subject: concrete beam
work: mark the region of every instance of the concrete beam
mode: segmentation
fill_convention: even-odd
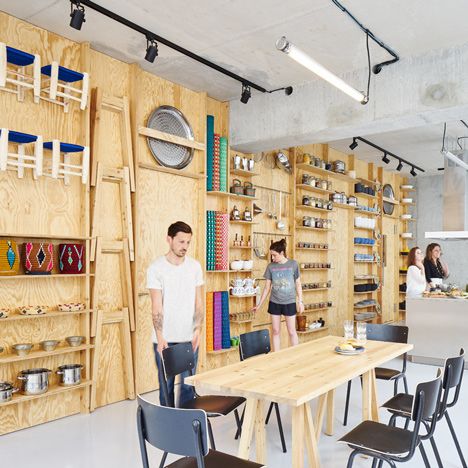
[[[372,76],[369,104],[363,106],[319,78],[305,84],[294,86],[294,93],[289,97],[279,92],[271,95],[261,95],[254,92],[248,104],[242,104],[237,100],[231,102],[230,123],[231,146],[241,151],[256,152],[306,144],[331,141],[361,135],[380,133],[447,121],[462,119],[468,117],[468,43],[456,48],[434,51],[423,55],[405,58],[383,70],[380,74]],[[364,89],[367,79],[367,70],[364,69],[341,76],[345,81],[358,89]]]

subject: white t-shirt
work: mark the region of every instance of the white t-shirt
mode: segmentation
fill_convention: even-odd
[[[407,282],[406,298],[416,298],[421,297],[427,286],[425,274],[415,265],[411,265],[408,269],[407,274]]]
[[[195,308],[196,288],[204,284],[202,271],[200,263],[194,259],[186,256],[182,265],[173,265],[167,260],[165,256],[161,256],[152,262],[147,271],[147,289],[157,289],[162,291],[163,311],[163,335],[167,342],[181,342],[190,341],[193,337],[193,323]],[[153,343],[157,343],[156,333],[153,327],[152,338]]]

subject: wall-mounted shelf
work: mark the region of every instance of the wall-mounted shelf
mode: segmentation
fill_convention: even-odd
[[[314,288],[302,289],[302,291],[303,293],[310,292],[320,291],[324,291],[332,289],[333,288],[327,287],[325,288]]]
[[[44,350],[31,351],[28,355],[24,356],[19,356],[15,354],[7,354],[0,358],[0,365],[16,362],[24,361],[42,358],[52,356],[71,353],[78,352],[93,348],[93,345],[86,344],[84,345],[74,347],[70,346],[64,346],[58,347],[53,351],[42,351]]]
[[[378,217],[380,216],[380,213],[376,212],[373,212],[365,210],[355,209],[355,213],[362,215],[364,215]]]
[[[375,291],[366,291],[358,292],[354,291],[353,295],[366,295],[373,294],[377,292],[377,290],[373,290]]]
[[[54,235],[47,235],[29,234],[7,233],[3,234],[3,232],[0,236],[2,238],[9,238],[30,239],[34,239],[57,240],[72,240],[81,241],[90,240],[92,237],[80,236]]]
[[[376,195],[372,195],[362,192],[355,192],[354,195],[360,197],[368,198],[371,199],[375,199],[377,198]]]
[[[229,248],[232,250],[233,249],[246,249],[251,250],[254,248],[251,246],[232,246],[232,244]]]
[[[29,279],[36,279],[59,278],[68,278],[87,277],[91,277],[95,275],[91,273],[75,274],[61,274],[55,273],[48,275],[20,275],[0,276],[0,280],[4,280],[9,279],[15,280],[20,279],[20,280]]]
[[[320,268],[300,268],[300,270],[305,271],[323,271],[332,270],[335,268],[318,267]]]
[[[370,185],[375,186],[381,185],[381,182],[379,181],[375,181],[373,180],[360,177],[359,178],[358,176],[357,181],[362,183],[366,185]]]
[[[322,208],[313,207],[313,206],[298,204],[300,205],[296,205],[296,209],[301,209],[315,211],[326,213],[334,212],[335,211],[334,209],[330,210]]]
[[[395,205],[399,205],[399,202],[396,200],[391,198],[385,197],[382,198],[383,202],[384,202]]]
[[[297,334],[300,335],[304,335],[319,332],[324,331],[328,329],[328,326],[323,326],[323,327],[312,329],[310,329],[305,331],[301,331],[297,330]]]
[[[373,248],[376,247],[376,244],[356,244],[355,242],[354,246],[359,247]]]
[[[246,170],[242,169],[238,169],[232,168],[230,170],[230,174],[232,175],[236,175],[240,176],[247,177],[259,176],[260,174],[253,171]]]
[[[208,274],[213,273],[227,273],[230,271],[228,270],[206,270],[207,275]]]
[[[342,203],[338,203],[334,202],[334,206],[340,209],[356,210],[354,205],[350,205]]]
[[[258,198],[250,196],[244,195],[239,195],[231,193],[230,192],[229,197],[235,199],[240,199],[246,201],[253,201],[258,200]]]
[[[241,299],[252,298],[258,296],[255,294],[251,295],[245,295],[241,296],[235,295],[229,295],[229,298],[232,299]]]
[[[295,250],[315,251],[325,252],[332,251],[336,250],[334,249],[326,249],[316,248],[300,247],[296,247]]]
[[[207,351],[207,354],[213,355],[217,355],[227,353],[234,351],[238,351],[238,347],[230,347],[232,348],[228,348],[219,350]]]
[[[356,183],[356,179],[344,174],[332,171],[317,167],[313,165],[305,163],[298,163],[296,166],[297,168],[313,174],[321,175],[321,176],[334,178],[348,182]]]
[[[296,188],[304,190],[318,193],[329,194],[333,194],[336,192],[329,190],[327,190],[316,187],[306,184],[298,184],[297,183]]]
[[[331,229],[328,229],[312,227],[302,226],[297,226],[296,229],[303,230],[312,230],[319,231],[332,232],[335,230]]]
[[[308,309],[304,310],[304,313],[321,312],[326,311],[332,308],[333,307],[322,307],[324,308],[320,308]]]
[[[373,231],[377,228],[373,227],[375,228],[366,227],[362,227],[354,226],[354,229],[357,230],[362,230]]]
[[[27,320],[45,318],[50,318],[68,316],[73,316],[88,313],[93,310],[87,309],[88,310],[74,311],[53,311],[45,313],[46,314],[32,315],[15,314],[8,316],[10,317],[0,319],[0,323],[11,321],[22,320]]]
[[[259,224],[257,223],[252,221],[238,220],[230,220],[229,222],[233,224],[249,224],[247,225]]]

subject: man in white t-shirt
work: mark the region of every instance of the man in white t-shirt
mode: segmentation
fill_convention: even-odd
[[[203,321],[203,315],[202,288],[204,283],[201,265],[194,259],[186,256],[192,237],[192,228],[181,220],[169,226],[167,236],[169,250],[167,254],[154,260],[149,267],[147,273],[147,287],[150,292],[152,304],[152,318],[154,327],[152,338],[158,371],[160,402],[162,406],[172,406],[174,402],[174,377],[167,380],[168,391],[170,402],[166,401],[162,388],[163,365],[161,356],[164,349],[178,343],[191,341],[195,356],[195,369],[197,364],[199,340]],[[195,397],[194,387],[184,384],[183,379],[189,372],[182,374],[182,378],[179,407]]]

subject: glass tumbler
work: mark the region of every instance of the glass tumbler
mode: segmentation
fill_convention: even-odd
[[[367,330],[366,326],[367,326],[366,322],[357,322],[356,329],[356,338],[360,344],[365,344],[367,340]]]
[[[354,338],[354,322],[351,320],[345,320],[344,323],[344,335],[345,339],[349,339]]]

